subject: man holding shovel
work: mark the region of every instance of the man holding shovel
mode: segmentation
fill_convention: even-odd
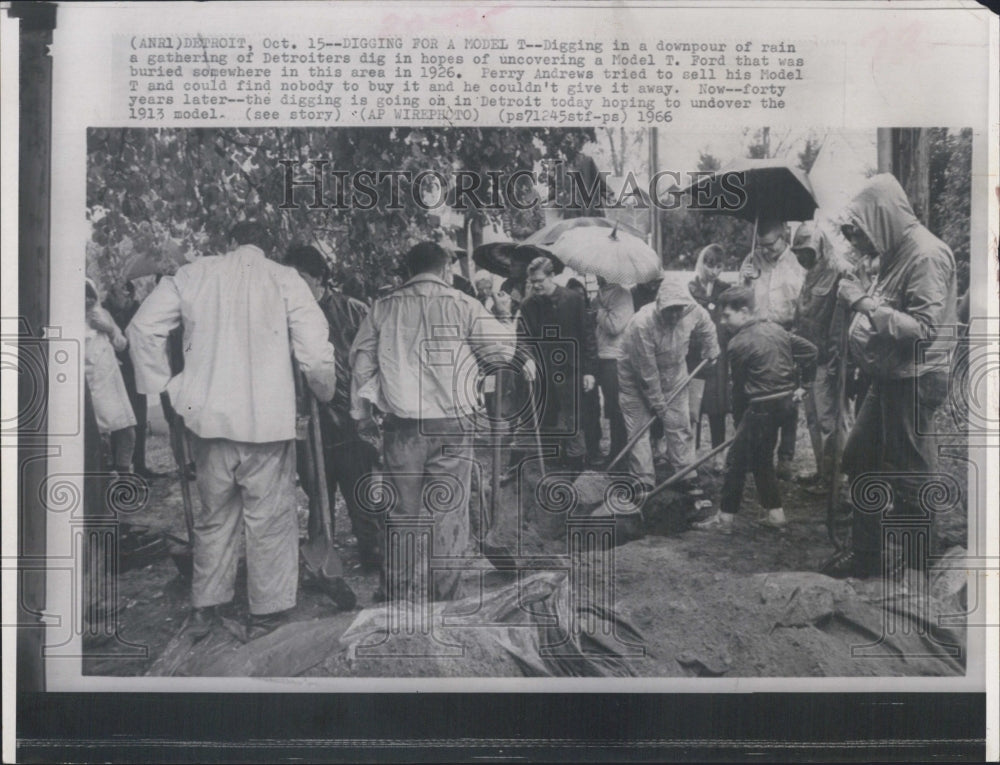
[[[817,470],[813,475],[798,478],[807,492],[819,495],[827,494],[838,450],[843,448],[847,433],[847,412],[840,412],[844,396],[838,385],[840,365],[847,364],[846,349],[842,348],[847,311],[838,304],[837,289],[840,279],[852,271],[852,264],[836,253],[827,233],[816,222],[810,221],[800,225],[793,240],[792,251],[806,272],[797,304],[794,325],[796,334],[817,346],[817,371],[814,383],[807,388],[803,403],[808,427],[813,444]]]
[[[299,559],[294,477],[296,421],[293,355],[319,401],[329,401],[335,393],[336,364],[325,318],[307,286],[294,270],[265,257],[269,237],[258,223],[246,222],[235,225],[231,237],[235,249],[220,257],[204,257],[180,268],[172,279],[164,279],[139,308],[128,329],[138,391],[152,396],[166,390],[192,436],[201,508],[194,521],[191,630],[205,635],[220,618],[215,609],[233,599],[241,533],[245,528],[249,609],[248,638],[254,639],[280,626],[296,603]],[[171,377],[167,351],[167,336],[179,323],[184,325],[184,371]]]
[[[432,558],[465,556],[469,540],[469,516],[467,508],[474,459],[472,437],[476,406],[477,358],[499,364],[511,361],[514,351],[514,328],[491,315],[477,300],[451,287],[451,255],[435,242],[421,242],[408,251],[404,260],[411,278],[398,289],[376,301],[363,321],[352,346],[349,363],[352,370],[351,411],[361,437],[376,430],[374,407],[384,413],[383,456],[387,493],[392,499],[388,512],[386,540],[399,540],[399,548],[387,549],[383,589],[375,594],[375,600],[426,602],[459,598],[462,571],[453,569],[432,572],[428,583],[423,577]],[[500,315],[508,316],[510,298],[497,295]],[[421,527],[429,527],[430,549],[426,549]]]
[[[664,278],[655,301],[641,308],[625,328],[618,365],[620,406],[631,439],[655,416],[662,422],[668,457],[675,473],[695,463],[693,436],[689,413],[686,357],[693,342],[701,349],[701,358],[713,362],[720,354],[715,325],[707,311],[695,302],[686,285],[670,278]],[[631,472],[650,490],[656,483],[652,451],[648,436],[642,436],[636,443],[629,456]],[[693,474],[683,483],[689,492],[697,491],[697,475]]]

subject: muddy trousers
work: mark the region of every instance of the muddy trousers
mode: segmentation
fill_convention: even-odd
[[[676,472],[693,463],[695,459],[693,436],[689,414],[688,396],[681,393],[668,404],[666,414],[663,418],[663,435],[671,468]],[[627,389],[620,392],[619,401],[630,438],[655,414],[642,395]],[[651,442],[648,434],[640,438],[629,454],[629,468],[632,473],[651,486],[656,484]],[[688,480],[695,477],[692,472]]]
[[[371,445],[358,438],[353,424],[340,429],[325,422],[323,428],[323,457],[331,514],[331,530],[336,532],[335,513],[336,492],[339,488],[347,509],[352,531],[357,540],[359,554],[365,557],[377,557],[381,534],[379,524],[382,519],[379,514],[369,511],[366,504],[366,494],[370,491],[372,470],[377,458],[377,453]],[[297,470],[302,488],[309,497],[313,496],[315,478],[309,474],[305,444],[297,449]],[[309,538],[313,539],[322,534],[321,520],[318,516],[310,517]]]
[[[191,434],[201,506],[195,510],[194,564],[192,586],[192,603],[195,608],[227,603],[233,599],[241,537],[245,528],[249,607],[252,614],[263,615],[295,607],[298,582],[298,534],[295,491],[295,446],[293,440],[264,443],[248,443],[219,439],[203,439]]]
[[[814,453],[818,473],[825,478],[829,478],[832,470],[835,456],[835,448],[838,442],[842,451],[854,416],[846,410],[843,418],[838,417],[837,362],[829,362],[818,366],[815,381],[803,401],[803,405]],[[838,420],[842,423],[839,436],[836,432]]]
[[[735,439],[726,456],[725,471],[719,507],[723,513],[736,514],[740,507],[747,472],[753,472],[759,503],[766,510],[782,507],[782,500],[774,463],[774,450],[782,424],[788,416],[788,409],[796,409],[788,399],[758,404],[747,410],[737,427]]]
[[[390,599],[407,598],[421,602],[428,596],[434,600],[450,600],[460,597],[461,570],[431,570],[429,583],[425,577],[427,565],[433,567],[434,558],[465,556],[469,541],[469,518],[468,511],[472,467],[474,460],[471,436],[457,419],[420,420],[399,418],[389,415],[384,423],[384,479],[388,486],[389,509],[384,540],[384,588]]]
[[[875,556],[883,553],[883,531],[895,521],[925,526],[929,544],[933,537],[934,512],[921,507],[922,488],[936,467],[936,440],[933,436],[933,414],[947,395],[947,374],[932,372],[919,377],[894,380],[873,380],[847,441],[843,457],[843,471],[852,478],[852,496],[865,497],[863,482],[883,497],[885,492],[877,487],[886,485],[892,490],[890,507],[853,507],[852,548],[861,555]],[[911,567],[921,567],[926,560],[908,560]]]

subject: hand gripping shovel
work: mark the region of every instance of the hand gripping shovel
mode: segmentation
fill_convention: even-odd
[[[622,450],[612,461],[608,466],[605,473],[593,471],[587,471],[578,476],[574,483],[574,489],[582,505],[593,505],[604,501],[607,489],[615,480],[610,474],[618,464],[634,447],[653,425],[657,418],[655,414],[635,433],[631,437]],[[682,392],[686,390],[691,381],[709,362],[704,359],[678,386],[673,389],[667,397],[665,403],[669,404]]]
[[[316,496],[311,499],[311,508],[316,508],[320,515],[322,533],[308,540],[300,549],[301,556],[308,572],[341,610],[351,610],[356,604],[356,596],[344,579],[343,564],[334,546],[330,504],[323,457],[323,447],[320,429],[318,408],[315,398],[307,392],[310,400],[309,437],[306,443],[309,466],[313,473],[313,492]]]

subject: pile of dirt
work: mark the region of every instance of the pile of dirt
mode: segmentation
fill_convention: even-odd
[[[960,612],[961,587],[944,571],[898,583],[840,581],[812,572],[759,573],[744,577],[720,572],[710,561],[690,556],[683,543],[663,537],[639,540],[610,550],[613,559],[594,567],[579,557],[570,573],[538,573],[486,588],[463,600],[437,606],[425,615],[404,608],[392,615],[387,605],[366,609],[345,629],[344,616],[295,622],[251,643],[241,644],[234,630],[218,630],[201,644],[184,643],[183,631],[156,663],[150,673],[207,676],[496,677],[543,676],[750,677],[945,676],[963,673],[965,636],[960,629],[939,626],[939,616]]]

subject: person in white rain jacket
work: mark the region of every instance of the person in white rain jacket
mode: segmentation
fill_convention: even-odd
[[[295,270],[265,257],[267,235],[258,223],[244,222],[233,227],[233,250],[219,257],[203,257],[179,269],[174,277],[163,279],[138,310],[127,330],[139,391],[152,396],[165,390],[192,437],[201,507],[195,518],[191,630],[206,634],[219,617],[214,608],[233,599],[241,533],[245,525],[251,638],[275,629],[296,604],[298,573],[298,535],[295,492],[295,396],[292,354],[320,402],[330,401],[335,391],[336,364],[327,321],[306,284]],[[167,334],[180,323],[184,328],[184,370],[171,378],[167,356]]]
[[[618,367],[619,379],[619,401],[630,439],[654,414],[662,421],[668,458],[675,473],[693,463],[695,456],[687,390],[682,391],[667,404],[667,399],[688,375],[686,361],[690,344],[694,341],[701,349],[701,357],[713,361],[720,355],[716,328],[708,312],[694,301],[686,285],[668,276],[661,284],[656,300],[640,309],[625,328]],[[643,436],[630,451],[631,472],[650,488],[656,483],[649,436]],[[685,483],[692,489],[697,484],[693,474]]]

